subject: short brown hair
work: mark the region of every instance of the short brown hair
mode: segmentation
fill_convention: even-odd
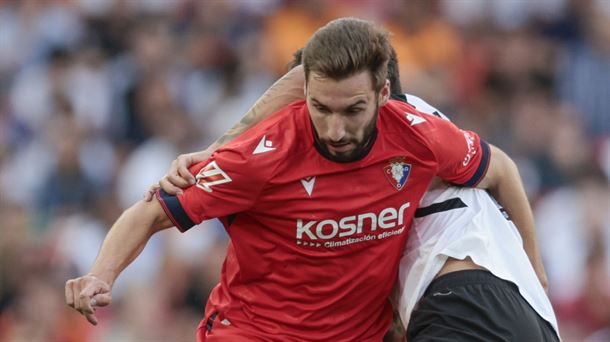
[[[387,65],[391,55],[391,49],[387,32],[381,29],[370,22],[353,18],[340,18],[330,22],[325,26],[316,31],[303,50],[303,62],[306,80],[312,71],[329,78],[340,80],[366,70],[371,72],[374,90],[379,91],[385,83],[387,75]]]

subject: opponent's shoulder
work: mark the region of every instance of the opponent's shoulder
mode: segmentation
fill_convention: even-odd
[[[401,97],[405,102],[415,108],[419,113],[427,115],[432,115],[445,120],[451,120],[447,116],[443,114],[440,110],[434,107],[424,100],[416,95],[405,93]]]
[[[430,118],[440,119],[447,121],[451,120],[439,110],[428,103],[418,96],[411,94],[405,93],[403,94],[393,94],[386,107],[402,118],[407,119],[409,126],[415,126],[425,122]]]

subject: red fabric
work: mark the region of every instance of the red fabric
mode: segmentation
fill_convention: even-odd
[[[222,271],[221,282],[211,293],[197,339],[205,340],[205,322],[210,315],[217,313],[208,340],[258,337],[271,340],[381,340],[392,320],[392,309],[388,299],[397,275],[398,263],[415,209],[433,177],[439,175],[451,182],[461,183],[473,178],[481,161],[481,145],[477,135],[470,132],[472,139],[470,150],[463,132],[452,124],[436,117],[419,113],[406,104],[392,101],[380,109],[378,125],[379,134],[369,154],[360,161],[339,164],[326,159],[314,148],[313,134],[305,102],[295,103],[255,127],[213,155],[211,159],[192,168],[194,174],[208,170],[200,177],[210,186],[190,187],[177,199],[193,223],[219,216],[231,238]],[[399,187],[401,177],[390,175],[391,162],[396,163],[406,181]],[[267,143],[265,152],[253,154],[264,138]],[[423,120],[407,120],[407,112]],[[166,208],[170,216],[180,213]],[[209,184],[220,179],[222,184]],[[470,152],[468,164],[463,162]],[[312,189],[308,195],[306,184]]]

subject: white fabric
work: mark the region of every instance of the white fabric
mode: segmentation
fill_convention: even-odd
[[[448,188],[429,191],[420,203],[420,208],[458,197],[468,206],[435,213],[414,219],[412,227],[400,265],[399,280],[398,307],[404,326],[408,326],[410,317],[415,305],[435,276],[441,269],[448,257],[459,259],[470,257],[476,264],[485,268],[499,278],[513,282],[517,285],[521,294],[540,316],[549,322],[559,335],[557,323],[551,304],[533,269],[523,248],[520,235],[513,223],[505,218],[496,202],[483,189]]]
[[[448,258],[463,259],[470,257],[476,264],[485,268],[499,278],[513,282],[518,286],[520,293],[541,317],[551,324],[559,336],[557,321],[551,303],[539,281],[523,247],[521,236],[513,223],[505,218],[498,204],[486,191],[478,189],[450,187],[428,191],[421,201],[420,208],[458,197],[468,207],[449,210],[414,219],[400,265],[397,296],[395,300],[405,328],[408,327],[409,320],[415,305],[423,295],[426,289],[443,266]],[[417,96],[405,94],[407,101],[422,113],[433,115],[449,120],[449,118]]]

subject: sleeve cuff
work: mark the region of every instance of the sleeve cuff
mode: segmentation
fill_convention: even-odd
[[[458,184],[461,186],[468,187],[476,187],[479,183],[484,177],[487,171],[489,165],[490,159],[490,148],[488,143],[482,139],[480,140],[482,155],[479,165],[476,170],[473,176],[469,180],[462,184]]]
[[[176,196],[171,195],[166,192],[162,189],[158,189],[156,193],[157,198],[161,204],[163,209],[169,218],[176,227],[182,232],[186,231],[196,225],[190,218],[187,214]]]

